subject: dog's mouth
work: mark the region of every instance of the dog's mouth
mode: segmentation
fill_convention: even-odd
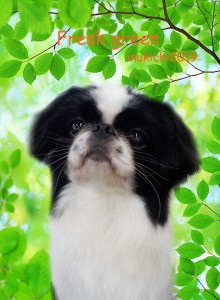
[[[101,163],[102,162],[112,163],[108,155],[108,152],[106,148],[101,146],[94,146],[87,152],[84,158],[84,162],[90,160]]]

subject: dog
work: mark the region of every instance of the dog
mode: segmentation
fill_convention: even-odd
[[[31,154],[50,167],[52,178],[51,236],[51,258],[52,280],[56,300],[172,300],[171,239],[171,226],[168,218],[170,193],[174,187],[198,170],[198,155],[192,134],[180,118],[168,104],[157,102],[125,86],[104,85],[83,88],[73,87],[59,95],[48,107],[38,114],[33,125],[30,142]]]

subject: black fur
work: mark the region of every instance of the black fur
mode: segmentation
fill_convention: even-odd
[[[147,141],[146,145],[143,149],[139,150],[134,149],[135,160],[139,165],[141,172],[143,172],[141,165],[145,165],[145,181],[138,171],[135,176],[135,192],[141,196],[147,207],[147,210],[153,222],[153,223],[162,225],[166,223],[168,215],[168,200],[171,189],[198,169],[198,156],[191,133],[174,111],[166,104],[155,102],[140,94],[136,94],[129,90],[127,91],[133,97],[128,106],[123,109],[116,117],[113,125],[115,129],[126,135],[133,128],[141,128],[145,132]],[[32,131],[31,138],[31,153],[38,159],[49,165],[52,173],[53,187],[53,198],[52,208],[55,203],[62,187],[68,183],[68,179],[65,173],[66,163],[66,158],[62,158],[72,143],[72,138],[70,133],[70,129],[74,120],[79,119],[84,119],[86,123],[97,123],[102,121],[102,116],[96,106],[95,102],[90,93],[94,87],[84,88],[77,88],[73,87],[56,98],[43,112],[38,115]]]

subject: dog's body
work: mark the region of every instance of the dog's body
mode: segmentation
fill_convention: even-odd
[[[107,87],[98,88],[92,87],[83,89],[73,88],[60,96],[45,110],[40,114],[35,124],[32,135],[32,152],[38,159],[43,160],[51,167],[53,180],[53,197],[51,223],[51,244],[52,278],[57,300],[170,300],[172,296],[172,283],[170,253],[170,226],[168,220],[168,200],[171,189],[178,183],[197,170],[198,160],[190,132],[170,108],[166,105],[154,102],[123,87]]]

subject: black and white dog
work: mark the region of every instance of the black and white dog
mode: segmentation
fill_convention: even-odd
[[[173,187],[193,173],[198,169],[198,158],[191,133],[168,105],[152,101],[143,95],[121,86],[107,86],[80,88],[74,87],[61,94],[44,110],[39,114],[33,127],[31,138],[31,153],[38,159],[45,162],[51,169],[53,184],[51,222],[51,245],[52,279],[57,300],[170,300],[172,296],[172,287],[170,225],[168,220],[169,206],[169,196]]]

